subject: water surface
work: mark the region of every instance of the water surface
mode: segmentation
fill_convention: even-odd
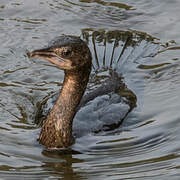
[[[1,0],[0,5],[0,104],[0,176],[5,179],[84,179],[179,179],[179,172],[180,162],[179,158],[180,142],[179,133],[180,129],[179,94],[180,87],[179,44],[180,40],[179,31],[180,27],[179,18],[179,12],[180,2],[176,1],[160,0],[156,1],[140,0],[136,2],[131,0],[121,1],[85,0],[73,1],[65,0],[60,1],[50,0],[46,1],[36,0],[17,1],[13,0]],[[122,77],[130,93],[136,96],[137,101],[132,110],[124,120],[121,126],[111,131],[94,134],[90,133],[77,139],[73,147],[74,151],[70,153],[48,152],[36,142],[40,129],[34,121],[37,110],[44,97],[47,97],[60,89],[63,78],[63,72],[44,61],[30,61],[26,55],[26,51],[42,47],[52,39],[61,34],[71,34],[80,36],[88,41],[95,63],[98,56],[100,65],[94,63],[94,73],[97,69],[98,74],[101,78],[109,67],[115,68]],[[109,34],[114,36],[105,42],[106,36],[100,34]],[[116,49],[116,40],[118,36],[119,45]],[[115,36],[117,31],[123,34]],[[78,116],[83,118],[83,113]],[[103,62],[104,54],[106,58]]]

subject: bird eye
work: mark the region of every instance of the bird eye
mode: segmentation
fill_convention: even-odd
[[[66,56],[70,55],[71,51],[69,49],[65,49],[67,50],[63,51],[63,55]]]

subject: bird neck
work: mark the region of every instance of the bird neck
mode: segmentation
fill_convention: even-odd
[[[75,115],[77,110],[77,106],[78,106],[86,88],[89,77],[90,72],[90,68],[88,69],[84,68],[84,70],[78,71],[65,71],[65,75],[63,85],[61,91],[57,100],[51,111],[47,117],[47,118],[42,128],[39,139],[40,143],[48,147],[65,148],[72,144],[73,142],[72,131],[72,127],[73,119]]]

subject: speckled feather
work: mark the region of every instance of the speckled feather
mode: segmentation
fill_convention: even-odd
[[[85,90],[89,79],[89,75],[91,71],[91,54],[89,49],[87,45],[80,38],[72,36],[61,36],[56,40],[49,44],[52,46],[48,47],[52,49],[55,48],[61,48],[69,46],[74,51],[71,59],[75,68],[71,70],[65,70],[65,75],[63,85],[59,96],[56,102],[44,123],[42,127],[39,139],[39,142],[49,148],[66,148],[72,144],[73,142],[72,129],[72,125],[73,119],[76,113],[77,109]]]

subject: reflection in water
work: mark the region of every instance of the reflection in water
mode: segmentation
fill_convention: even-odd
[[[82,31],[82,35],[85,40],[89,43],[91,37],[92,44],[89,45],[94,47],[93,48],[93,52],[96,61],[94,65],[98,68],[100,67],[100,66],[99,62],[104,69],[107,65],[107,67],[112,68],[112,65],[117,66],[123,55],[126,56],[129,47],[133,48],[133,52],[141,43],[145,42],[144,47],[145,49],[148,44],[149,41],[150,43],[156,39],[149,35],[148,34],[136,31],[118,31],[120,30],[106,32],[102,30],[103,31],[94,31],[90,29],[85,29],[83,30]],[[97,52],[97,48],[99,48],[99,46],[103,46],[103,51],[98,52],[100,51]],[[151,56],[155,54],[155,52],[152,52],[153,54],[150,52],[147,56]],[[109,55],[109,51],[106,50],[110,48],[111,49],[111,53]],[[101,58],[104,60],[98,60],[98,58]],[[98,53],[99,54],[101,53],[100,57],[98,57]],[[111,47],[108,47],[110,43]],[[138,51],[142,51],[144,50],[140,50]],[[152,51],[151,49],[148,50]]]
[[[89,3],[95,3],[105,6],[112,6],[125,9],[126,10],[128,10],[132,8],[132,6],[128,6],[128,5],[122,3],[112,2],[107,2],[100,0],[80,0],[80,2]]]
[[[45,156],[55,160],[56,159],[60,159],[60,161],[58,160],[57,162],[51,161],[53,162],[44,162],[44,165],[41,167],[44,169],[46,169],[51,172],[49,173],[53,175],[58,174],[60,175],[62,179],[71,179],[75,178],[79,179],[83,179],[83,174],[81,174],[77,172],[74,171],[72,165],[78,163],[82,163],[85,161],[72,157],[72,154],[67,154],[65,151],[63,155],[62,152],[56,151],[57,152],[53,151],[52,152],[44,150],[42,153]]]

